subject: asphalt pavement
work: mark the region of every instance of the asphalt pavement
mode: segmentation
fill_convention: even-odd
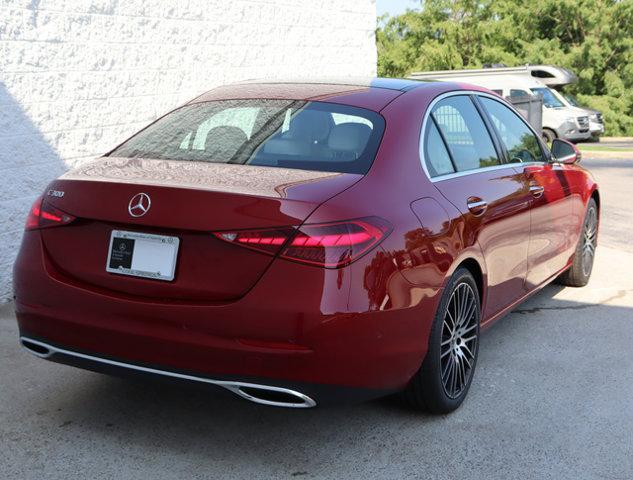
[[[10,303],[0,309],[0,477],[8,479],[195,479],[268,479],[272,478],[393,479],[411,478],[430,479],[630,479],[633,475],[633,234],[633,160],[584,160],[584,165],[593,170],[602,188],[603,222],[593,279],[587,287],[578,289],[549,286],[483,334],[479,362],[469,397],[458,411],[448,416],[431,416],[410,411],[391,398],[357,405],[303,411],[272,408],[251,404],[224,393],[113,378],[43,361],[23,351],[17,343],[17,330]]]

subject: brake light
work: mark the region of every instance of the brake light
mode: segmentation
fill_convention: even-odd
[[[25,226],[25,230],[32,230],[65,225],[70,223],[77,218],[64,212],[49,204],[40,197],[33,203],[28,215]]]
[[[213,234],[218,238],[227,242],[239,245],[258,251],[274,255],[279,251],[281,247],[290,237],[294,230],[292,227],[278,229],[266,230],[236,231],[234,232],[214,232]]]
[[[242,246],[273,255],[278,254],[283,258],[308,264],[329,268],[338,268],[346,265],[354,261],[372,249],[390,233],[392,227],[385,221],[375,216],[353,220],[320,224],[308,224],[295,229],[290,227],[277,229],[225,232],[213,232],[216,237],[230,243]]]

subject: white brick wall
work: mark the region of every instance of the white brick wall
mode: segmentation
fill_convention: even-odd
[[[71,165],[106,151],[160,114],[194,96],[217,85],[243,79],[282,76],[363,76],[376,74],[375,23],[375,0],[0,0],[0,178],[3,186],[0,204],[0,301],[9,299],[11,294],[11,269],[21,236],[24,217],[31,202],[51,180]]]

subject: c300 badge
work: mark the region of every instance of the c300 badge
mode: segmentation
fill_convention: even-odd
[[[60,198],[64,197],[65,193],[64,191],[50,190],[48,190],[47,195],[50,196]]]

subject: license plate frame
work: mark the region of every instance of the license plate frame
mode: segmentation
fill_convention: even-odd
[[[180,241],[178,237],[120,230],[112,230],[110,237],[106,267],[106,271],[110,273],[147,279],[151,279],[170,282],[174,280]]]

